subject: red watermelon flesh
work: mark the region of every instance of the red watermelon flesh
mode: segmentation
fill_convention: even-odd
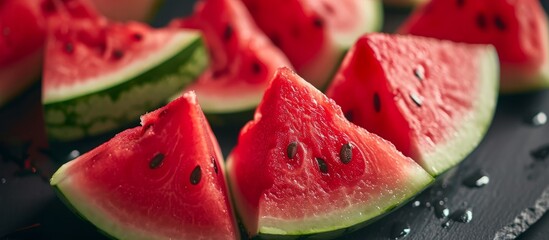
[[[236,0],[209,0],[198,2],[192,17],[176,20],[172,25],[188,28],[200,29],[204,35],[210,51],[211,60],[209,68],[196,83],[188,88],[195,91],[203,108],[206,113],[225,113],[236,112],[254,109],[259,102],[264,91],[277,68],[291,65],[283,53],[271,43],[267,37],[258,29],[250,15],[242,3]]]
[[[322,88],[332,76],[345,52],[359,36],[367,32],[379,30],[382,16],[380,0],[342,0],[338,1],[326,0],[295,0],[283,1],[243,0],[258,25],[281,50],[286,54],[297,71],[303,77],[317,87]]]
[[[337,105],[289,69],[281,69],[276,74],[265,94],[255,114],[255,119],[247,124],[241,131],[237,145],[228,158],[228,173],[235,204],[246,228],[251,235],[261,234],[276,235],[303,235],[324,233],[350,227],[371,219],[391,209],[420,191],[431,181],[431,177],[417,164],[397,151],[392,144],[347,121]]]
[[[5,0],[0,2],[0,106],[4,104],[27,88],[34,82],[40,78],[43,61],[43,54],[48,22],[55,18],[63,18],[70,19],[73,23],[80,19],[95,16],[95,12],[85,3],[79,1],[37,0]]]
[[[501,91],[506,92],[524,91],[549,86],[549,42],[548,33],[549,29],[546,16],[538,0],[492,0],[458,1],[434,0],[419,9],[404,23],[398,32],[468,43],[493,44],[497,50],[501,65]]]
[[[421,37],[378,34],[371,34],[361,38],[349,52],[326,94],[336,101],[352,122],[391,141],[404,154],[413,158],[429,172],[434,175],[438,175],[459,162],[477,146],[490,124],[497,100],[498,72],[497,56],[492,46],[463,44]]]
[[[161,108],[141,117],[141,126],[121,132],[112,139],[98,147],[61,167],[52,178],[51,183],[76,211],[107,234],[118,239],[238,239],[238,231],[232,211],[224,176],[224,168],[218,144],[196,100],[195,95],[191,92]]]

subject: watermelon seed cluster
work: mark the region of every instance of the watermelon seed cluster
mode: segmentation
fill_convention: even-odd
[[[192,185],[196,185],[200,182],[202,174],[202,173],[200,165],[197,165],[193,170],[190,176],[190,181]]]
[[[159,168],[162,164],[165,157],[165,155],[161,153],[157,153],[150,161],[149,164],[149,168],[151,169],[155,169]]]

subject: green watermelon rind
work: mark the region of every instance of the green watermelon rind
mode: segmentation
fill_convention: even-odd
[[[481,58],[478,66],[481,66],[480,85],[477,90],[479,98],[473,101],[474,109],[465,118],[461,120],[462,124],[455,127],[456,131],[453,134],[452,138],[442,145],[437,145],[435,150],[422,155],[417,153],[414,155],[419,157],[421,166],[434,177],[438,176],[456,165],[467,157],[479,144],[487,132],[494,116],[497,102],[499,86],[499,60],[495,48],[490,46],[485,50],[486,54]]]
[[[44,103],[44,112],[48,135],[51,139],[63,141],[79,139],[84,137],[98,135],[121,127],[132,122],[145,112],[153,109],[169,101],[169,97],[179,92],[198,77],[206,68],[208,63],[207,54],[202,39],[199,34],[194,34],[190,39],[180,46],[177,52],[160,64],[143,71],[138,70],[135,74],[119,84],[111,87],[64,100]]]
[[[336,43],[336,47],[332,48],[323,48],[315,60],[309,63],[298,71],[303,78],[319,89],[325,89],[329,84],[334,75],[337,71],[342,60],[349,49],[359,37],[363,34],[371,32],[376,32],[382,30],[383,20],[383,6],[380,0],[363,0],[364,6],[361,7],[367,19],[362,21],[363,25],[357,28],[355,32],[347,34],[347,36],[340,36],[335,33],[332,40]]]
[[[263,228],[259,227],[258,233],[251,237],[262,239],[329,239],[354,231],[372,223],[395,210],[404,205],[430,186],[435,181],[433,177],[416,165],[417,169],[410,169],[407,178],[402,181],[406,183],[405,187],[407,191],[402,192],[405,196],[399,199],[395,199],[393,195],[389,194],[384,198],[378,199],[377,202],[370,202],[370,208],[360,210],[356,208],[350,208],[346,210],[347,216],[352,215],[348,213],[358,213],[359,218],[357,218],[353,221],[342,222],[341,219],[335,220],[334,224],[327,228],[317,228],[310,231],[306,230],[289,232],[275,228]],[[238,194],[234,194],[239,188],[233,184],[232,178],[232,174],[229,174],[231,166],[227,166],[227,180],[232,199],[240,219],[242,219],[239,209],[239,201]],[[229,163],[233,162],[230,155],[225,162]],[[298,222],[294,222],[295,226],[303,226]],[[382,204],[386,207],[379,208]]]

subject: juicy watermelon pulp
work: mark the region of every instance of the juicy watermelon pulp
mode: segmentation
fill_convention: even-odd
[[[305,79],[320,88],[324,87],[335,71],[346,50],[351,47],[355,40],[364,33],[380,30],[381,26],[382,13],[380,0],[342,0],[338,1],[326,0],[296,0],[284,1],[284,5],[277,1],[250,0],[243,0],[258,25],[281,50],[286,54],[298,73]]]
[[[547,23],[547,18],[538,0],[487,0],[465,1],[434,0],[419,9],[404,23],[398,32],[468,43],[493,44],[497,50],[501,66],[501,82],[500,87],[502,92],[512,92],[525,91],[549,86],[549,27]]]
[[[109,141],[61,167],[51,179],[51,183],[75,210],[100,229],[111,236],[120,239],[238,239],[238,232],[225,182],[223,159],[217,143],[193,93],[188,93],[182,97],[155,111],[141,117],[141,126],[122,132]]]
[[[200,29],[203,33],[210,51],[211,62],[207,71],[194,83],[188,89],[195,91],[202,107],[206,113],[217,114],[239,112],[253,110],[259,102],[264,91],[277,68],[285,66],[291,66],[284,54],[272,44],[269,40],[258,28],[242,3],[234,0],[208,0],[198,2],[192,17],[175,21],[173,25],[191,28]]]
[[[273,235],[277,238],[288,235],[328,234],[332,231],[342,230],[367,221],[388,211],[418,193],[432,181],[431,176],[412,160],[404,156],[388,142],[347,121],[338,106],[309,84],[288,69],[281,69],[276,74],[265,94],[256,112],[255,119],[247,124],[241,131],[237,145],[228,158],[228,172],[230,185],[237,209],[248,232],[253,236],[260,234]]]
[[[137,118],[140,114],[165,104],[174,94],[178,93],[201,73],[207,64],[207,58],[200,35],[197,31],[171,28],[153,29],[143,24],[135,22],[121,23],[113,23],[102,17],[89,17],[88,19],[69,24],[68,19],[59,19],[52,28],[47,45],[43,76],[43,89],[42,96],[45,109],[45,117],[49,137],[58,140],[71,140],[104,133],[125,125]]]
[[[491,46],[462,44],[421,37],[377,34],[371,34],[361,38],[349,52],[327,93],[332,98],[339,104],[349,120],[390,141],[401,151],[415,160],[430,173],[435,176],[440,174],[464,159],[479,143],[490,125],[497,101],[498,76],[499,69],[495,51]]]

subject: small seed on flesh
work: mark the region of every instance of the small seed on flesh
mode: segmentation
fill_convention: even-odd
[[[259,63],[254,61],[252,64],[252,70],[254,74],[259,74],[261,71],[261,67]]]
[[[163,161],[165,157],[165,155],[161,153],[157,153],[150,161],[149,163],[149,167],[152,169],[156,169],[160,167],[163,163]]]
[[[411,93],[410,96],[411,100],[419,107],[421,107],[423,102],[421,98],[417,95],[415,93]]]
[[[287,147],[287,155],[289,159],[293,159],[296,156],[297,152],[297,147],[298,143],[294,141],[295,142],[291,142]]]
[[[381,103],[380,98],[378,93],[376,93],[378,92],[374,93],[373,97],[373,101],[374,107],[375,112],[380,112],[381,108]]]
[[[328,168],[327,164],[324,159],[320,158],[316,158],[317,163],[319,167],[319,170],[323,173],[328,173]]]
[[[65,52],[69,53],[73,53],[74,49],[74,45],[71,43],[66,43],[64,46],[64,48]]]
[[[486,29],[487,27],[486,18],[484,14],[480,13],[479,13],[476,18],[476,23],[478,27],[482,29]]]
[[[190,177],[190,181],[192,185],[196,185],[200,182],[202,173],[201,170],[201,168],[198,164],[193,170]]]
[[[348,164],[352,159],[352,144],[350,143],[346,143],[341,147],[340,154],[340,160],[343,162],[341,163]]]
[[[228,41],[230,40],[233,34],[233,29],[231,25],[227,25],[225,28],[224,32],[223,33],[223,40],[227,42]]]
[[[133,39],[137,41],[141,41],[143,39],[143,35],[139,33],[134,33],[133,35]]]
[[[498,30],[503,31],[506,29],[506,25],[502,18],[500,17],[502,16],[496,15],[494,18],[494,24]]]
[[[114,50],[112,53],[113,58],[119,60],[117,59],[121,59],[124,55],[123,51],[116,49],[118,50]]]
[[[322,19],[318,17],[314,19],[313,22],[314,26],[318,28],[322,28],[324,25],[324,23]]]

